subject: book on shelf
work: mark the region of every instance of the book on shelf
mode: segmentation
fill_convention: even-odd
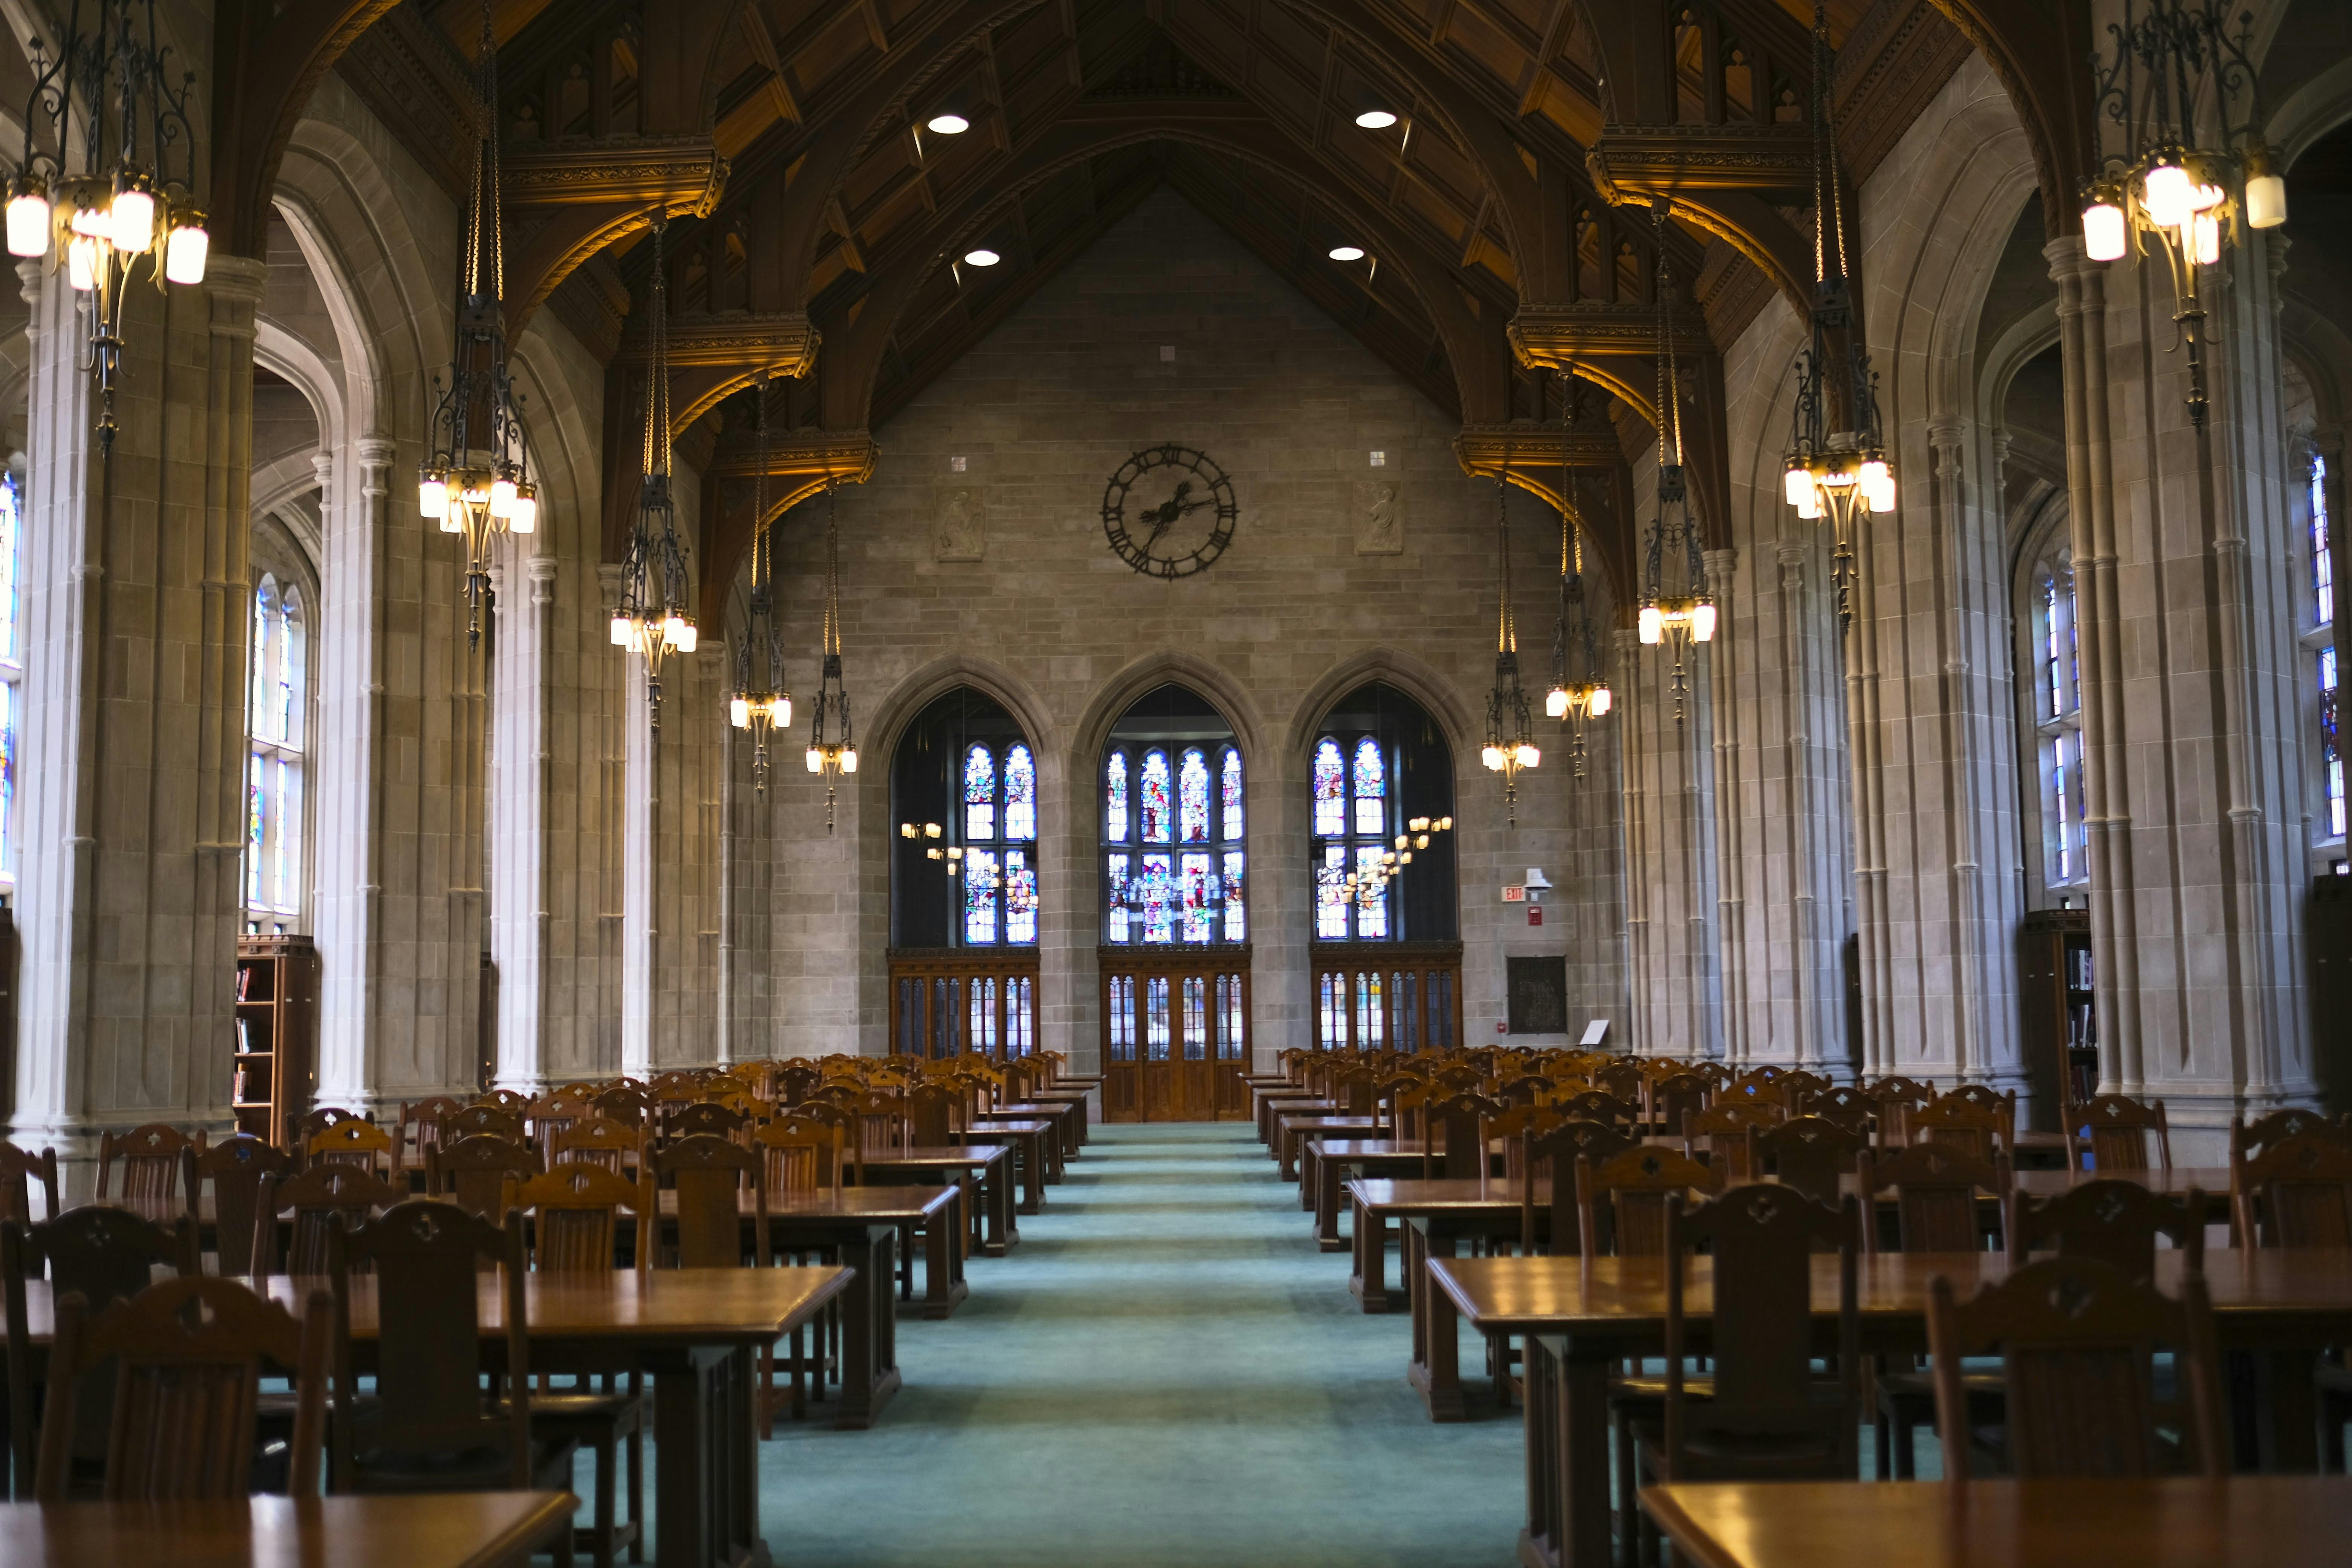
[[[249,964],[239,964],[237,969],[236,986],[236,1001],[243,1002],[248,1000],[251,979],[254,972],[254,967]]]
[[[248,1077],[247,1068],[239,1068],[234,1073],[232,1101],[234,1106],[242,1106],[248,1099],[247,1089]]]
[[[251,1050],[251,1021],[241,1016],[235,1019],[236,1037],[236,1049],[239,1054],[246,1054]]]

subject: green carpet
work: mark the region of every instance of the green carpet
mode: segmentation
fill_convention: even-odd
[[[971,1299],[946,1322],[901,1318],[898,1344],[906,1386],[868,1433],[783,1423],[761,1452],[763,1531],[779,1563],[795,1567],[945,1563],[1051,1568],[1065,1564],[1510,1564],[1524,1505],[1521,1427],[1517,1417],[1433,1426],[1403,1378],[1411,1343],[1404,1316],[1364,1317],[1347,1289],[1348,1256],[1317,1251],[1307,1215],[1244,1123],[1099,1127],[1008,1258],[972,1261]],[[1476,1376],[1476,1344],[1465,1336],[1465,1372]]]

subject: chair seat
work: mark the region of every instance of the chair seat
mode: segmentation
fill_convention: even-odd
[[[355,1455],[351,1490],[364,1494],[407,1493],[508,1489],[511,1485],[511,1459],[503,1448],[486,1448],[454,1454],[420,1455],[395,1451],[362,1451]],[[568,1436],[532,1443],[532,1468],[536,1485],[551,1489],[570,1490],[576,1442]]]
[[[529,1410],[534,1427],[543,1423],[552,1430],[593,1426],[615,1426],[624,1431],[641,1421],[644,1403],[640,1395],[621,1392],[610,1393],[560,1391],[531,1394]],[[509,1408],[502,1400],[496,1406],[501,1415]]]
[[[1682,1479],[1851,1479],[1838,1441],[1825,1432],[1802,1430],[1782,1433],[1759,1433],[1709,1430],[1702,1423],[1685,1429]],[[1632,1426],[1637,1461],[1646,1478],[1663,1474],[1664,1423],[1639,1419]]]
[[[1636,1374],[1611,1378],[1608,1397],[1614,1403],[1662,1404],[1667,1396],[1668,1380],[1664,1375]],[[1685,1396],[1694,1399],[1712,1399],[1715,1393],[1715,1379],[1713,1373],[1692,1373],[1685,1375],[1684,1384]]]

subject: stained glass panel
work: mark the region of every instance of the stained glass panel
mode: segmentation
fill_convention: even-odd
[[[1107,858],[1107,941],[1122,944],[1129,940],[1129,857],[1124,854],[1111,854]]]
[[[993,756],[987,747],[976,744],[969,748],[963,763],[963,799],[966,812],[965,835],[967,841],[984,842],[995,838],[995,771]]]
[[[1146,1060],[1165,1061],[1169,1058],[1171,1031],[1170,982],[1165,975],[1146,979],[1145,1016]]]
[[[13,473],[0,472],[0,662],[15,665],[22,663],[21,620],[22,612],[21,520],[19,482]]]
[[[2339,730],[2340,701],[2336,652],[2335,647],[2324,647],[2318,653],[2318,676],[2323,766],[2329,837],[2343,837],[2347,830],[2347,801],[2344,760]]]
[[[1181,927],[1183,942],[1203,942],[1214,940],[1216,920],[1222,902],[1222,891],[1213,866],[1213,858],[1207,853],[1187,852],[1181,858]]]
[[[247,902],[257,905],[261,904],[264,871],[263,853],[266,822],[263,794],[263,760],[258,754],[249,758],[248,786],[248,838],[247,855]]]
[[[1242,762],[1236,749],[1228,746],[1223,752],[1221,766],[1221,785],[1223,821],[1222,837],[1229,841],[1239,841],[1244,837]]]
[[[997,893],[999,858],[993,850],[972,848],[966,851],[962,876],[964,886],[964,934],[967,944],[994,944],[998,939]]]
[[[1247,940],[1247,925],[1244,882],[1244,851],[1230,850],[1223,856],[1224,903],[1223,939],[1230,943]]]
[[[2332,547],[2325,484],[2326,470],[2325,457],[2314,456],[2309,488],[2311,517],[2311,568],[2315,595],[2315,625],[2325,626],[2333,622]]]
[[[1110,1053],[1113,1060],[1134,1061],[1136,1055],[1136,1023],[1133,976],[1113,976],[1110,982]]]
[[[1165,943],[1173,940],[1177,911],[1177,892],[1170,854],[1153,853],[1140,857],[1140,875],[1135,879],[1131,902],[1142,927],[1142,942]]]
[[[298,749],[302,742],[301,698],[303,680],[303,640],[301,634],[299,594],[289,590],[281,605],[278,643],[277,651],[276,736],[286,746]]]
[[[1360,896],[1354,902],[1355,937],[1364,940],[1381,940],[1388,936],[1388,891],[1384,888],[1366,899]],[[1383,851],[1378,846],[1360,846],[1355,853],[1360,887],[1376,879]]]
[[[1037,887],[1035,868],[1029,864],[1026,850],[1008,849],[1004,854],[1006,942],[1016,944],[1032,944],[1037,941]]]
[[[1169,843],[1171,832],[1171,778],[1167,754],[1156,747],[1144,754],[1139,790],[1138,812],[1141,840],[1147,843]]]
[[[1314,805],[1314,833],[1320,837],[1339,836],[1346,832],[1346,812],[1343,758],[1337,742],[1326,736],[1318,745],[1312,765]]]
[[[1035,839],[1035,773],[1033,756],[1027,746],[1015,743],[1005,753],[1003,803],[1005,839],[1023,843]]]
[[[13,682],[0,682],[0,873],[13,879],[16,873],[18,833],[16,826],[15,808],[17,789],[19,722],[17,688]]]
[[[299,825],[301,820],[302,775],[299,764],[282,760],[278,764],[278,797],[276,805],[278,874],[276,901],[278,911],[292,914],[299,907],[301,849]]]
[[[256,594],[250,658],[250,682],[248,706],[248,732],[257,740],[274,738],[268,694],[271,684],[271,648],[276,629],[277,586],[273,579],[264,575]]]
[[[1180,805],[1180,827],[1181,841],[1189,844],[1206,842],[1210,837],[1209,776],[1204,755],[1198,748],[1188,748],[1182,752],[1179,775]]]
[[[1182,1058],[1187,1060],[1203,1060],[1207,1054],[1208,1014],[1206,977],[1199,975],[1184,976],[1182,985],[1183,1020]]]
[[[1237,1061],[1243,1058],[1247,1037],[1243,978],[1240,974],[1227,973],[1217,976],[1218,1013],[1218,1055],[1220,1059]]]
[[[1116,751],[1110,754],[1106,774],[1106,837],[1114,842],[1125,842],[1129,836],[1129,762],[1125,752]]]
[[[1316,880],[1317,918],[1316,935],[1320,940],[1345,940],[1348,935],[1348,912],[1349,890],[1346,885],[1346,847],[1336,845],[1326,847]]]
[[[1380,747],[1373,738],[1366,737],[1356,745],[1354,756],[1354,832],[1359,835],[1384,836],[1386,832],[1386,767]]]

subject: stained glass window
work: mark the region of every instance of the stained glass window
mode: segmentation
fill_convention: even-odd
[[[1228,747],[1223,750],[1221,764],[1223,825],[1222,837],[1227,840],[1239,841],[1244,837],[1243,771],[1240,754],[1235,748]]]
[[[1015,744],[1006,750],[1004,767],[1004,838],[1015,842],[1028,842],[1036,838],[1035,817],[1036,781],[1033,756],[1026,745]]]
[[[1148,1060],[1165,1061],[1169,1058],[1171,1039],[1170,980],[1164,976],[1147,978],[1145,988],[1145,1054]]]
[[[1360,892],[1354,901],[1355,935],[1360,940],[1384,940],[1388,935],[1388,894],[1384,889],[1366,896],[1361,889],[1366,886],[1378,884],[1382,851],[1378,845],[1363,845],[1357,847],[1355,854]]]
[[[1144,755],[1139,791],[1139,814],[1141,840],[1147,843],[1168,843],[1171,834],[1170,804],[1171,781],[1167,754],[1155,747]]]
[[[2347,803],[2345,772],[2339,729],[2339,700],[2336,651],[2333,646],[2322,647],[2318,656],[2318,680],[2326,816],[2328,836],[2341,837],[2347,834]]]
[[[1207,1054],[1207,984],[1205,975],[1188,975],[1182,981],[1183,1021],[1183,1058],[1189,1060],[1204,1060]]]
[[[1113,853],[1107,858],[1106,888],[1107,899],[1106,928],[1107,940],[1117,944],[1129,941],[1129,914],[1130,891],[1129,871],[1130,857],[1123,853]]]
[[[0,472],[0,883],[13,884],[16,877],[18,847],[21,835],[17,805],[21,738],[24,651],[22,630],[22,541],[20,481],[13,472]]]
[[[964,934],[967,944],[993,944],[998,939],[999,859],[994,850],[967,848],[962,874],[965,892]]]
[[[995,771],[992,754],[984,745],[972,745],[966,753],[963,765],[963,798],[965,805],[965,841],[985,843],[995,839]]]
[[[246,882],[248,923],[258,930],[265,921],[280,928],[301,912],[305,718],[307,708],[306,627],[300,592],[265,574],[256,588],[249,668],[247,723],[250,747]]]
[[[1113,751],[1106,769],[1106,837],[1113,842],[1127,842],[1129,836],[1129,773],[1128,758],[1124,751]]]
[[[2342,838],[2347,833],[2346,780],[2339,729],[2340,709],[2337,658],[2333,632],[2334,597],[2331,523],[2326,493],[2327,470],[2324,457],[2313,456],[2308,490],[2311,517],[2311,573],[2314,608],[2313,627],[2304,636],[2316,678],[2321,778],[2321,837]]]
[[[1346,883],[1347,850],[1343,845],[1330,845],[1323,849],[1323,861],[1316,875],[1317,938],[1328,941],[1345,940],[1349,934],[1349,889]]]
[[[1245,851],[1231,850],[1223,856],[1224,900],[1223,938],[1228,942],[1240,942],[1247,939],[1247,926],[1244,884]]]
[[[1209,778],[1204,756],[1198,748],[1188,748],[1182,752],[1179,778],[1180,802],[1180,829],[1181,841],[1188,844],[1206,842],[1210,837]]]
[[[1354,832],[1359,835],[1384,836],[1386,832],[1386,770],[1380,745],[1369,735],[1357,742],[1353,762]]]
[[[2333,581],[2330,523],[2326,490],[2326,466],[2324,457],[2314,455],[2308,489],[2311,516],[2311,563],[2315,607],[2314,624],[2323,626],[2333,623]]]
[[[2038,669],[2032,682],[2035,733],[2031,741],[2038,759],[2041,837],[2043,845],[2042,878],[2046,889],[2063,891],[2082,887],[2088,879],[2081,725],[2079,650],[2075,621],[2076,600],[2069,558],[2062,542],[2053,541],[2050,553],[2034,568],[2031,600],[2032,657]]]
[[[1143,942],[1163,943],[1174,940],[1176,891],[1170,854],[1160,852],[1140,856],[1140,873],[1132,888],[1131,901],[1140,916]]]
[[[1212,855],[1189,851],[1181,856],[1182,941],[1191,942],[1213,941],[1223,898]]]
[[[1347,821],[1344,788],[1344,764],[1337,740],[1326,737],[1318,743],[1313,761],[1314,831],[1317,836],[1336,836],[1345,833]]]
[[[1004,856],[1006,941],[1014,944],[1030,944],[1037,941],[1037,876],[1025,850],[1008,849]]]

